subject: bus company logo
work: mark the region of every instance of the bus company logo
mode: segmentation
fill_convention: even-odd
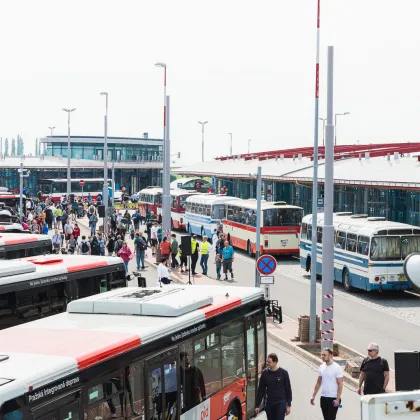
[[[223,400],[225,406],[228,401],[229,403],[230,397],[232,393],[230,390],[229,393],[228,391],[225,395],[224,393]]]
[[[34,287],[43,285],[48,284],[59,282],[66,282],[68,277],[65,275],[61,275],[59,276],[58,276],[46,278],[30,281],[29,280],[29,285],[30,287]]]
[[[281,240],[281,245],[284,246],[282,247],[287,246],[288,242],[287,238],[286,240]]]
[[[65,390],[72,387],[80,382],[80,378],[78,376],[76,377],[70,378],[52,386],[35,391],[29,395],[29,403],[34,402],[53,395],[58,392]]]
[[[208,403],[208,401],[202,408],[201,412],[200,413],[200,420],[205,420],[210,418],[210,407]]]
[[[181,333],[174,334],[171,338],[172,341],[174,342],[189,336],[189,335],[194,334],[195,334],[206,328],[206,324],[204,323],[190,329],[179,332]]]

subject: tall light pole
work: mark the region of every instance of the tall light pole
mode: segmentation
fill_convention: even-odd
[[[320,119],[323,123],[323,146],[325,146],[325,124],[327,120],[327,118],[319,118],[319,121]]]
[[[249,139],[248,142],[248,155],[250,152],[250,147],[251,139]]]
[[[199,124],[201,124],[202,130],[202,162],[204,162],[204,127],[206,123],[207,125],[208,121],[203,122],[199,121],[198,121]]]
[[[232,133],[228,133],[230,136],[230,155],[231,157],[233,153],[232,150]]]
[[[349,112],[345,112],[343,113],[336,113],[335,116],[334,121],[335,131],[334,144],[336,147],[337,143],[337,116],[341,116],[348,115],[351,113]]]
[[[70,113],[76,110],[75,108],[69,109],[63,108],[63,111],[67,112],[68,116],[68,134],[67,155],[68,153],[67,162],[67,200],[69,200],[69,196],[71,193],[71,172],[70,161],[71,157],[70,138]]]
[[[104,230],[104,234],[106,234],[108,225],[107,226],[108,204],[108,146],[107,142],[108,122],[108,92],[101,92],[100,95],[105,96],[106,102],[106,107],[104,119],[104,178],[103,191],[103,195],[105,214],[103,222]]]

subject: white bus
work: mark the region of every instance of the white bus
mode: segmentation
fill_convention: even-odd
[[[303,208],[289,205],[284,202],[268,202],[262,199],[261,208],[260,254],[271,254],[276,255],[299,254],[299,238],[300,226],[303,215]],[[232,245],[239,248],[247,251],[250,256],[254,255],[256,251],[256,235],[257,203],[256,199],[239,199],[226,202],[226,217],[223,223],[223,232],[228,235],[228,239]]]
[[[52,240],[48,235],[21,233],[14,233],[0,232],[0,259],[7,259],[5,260],[48,254],[52,253]]]
[[[226,215],[226,208],[225,203],[229,201],[240,200],[237,198],[223,195],[204,194],[200,195],[195,195],[186,199],[186,209],[184,218],[187,232],[202,236],[207,235],[210,239],[214,233],[218,220],[222,221]]]
[[[42,317],[52,315],[66,310],[67,303],[75,299],[86,297],[104,291],[126,286],[126,275],[123,261],[118,257],[83,256],[63,255],[47,255],[11,260],[0,261],[0,329],[19,324]]]
[[[420,252],[420,227],[389,221],[382,217],[369,217],[363,214],[358,215],[345,212],[335,213],[333,218],[334,228],[334,280],[343,283],[345,290],[360,289],[368,291],[377,290],[403,290],[412,289],[404,274],[403,263],[408,254],[415,252]],[[301,267],[309,271],[311,266],[312,214],[303,217],[300,246],[300,261]],[[318,216],[317,243],[317,274],[322,274],[322,241],[324,214],[319,212]]]
[[[129,288],[112,291],[71,302],[64,313],[0,331],[0,420],[83,420],[108,419],[112,417],[153,420],[226,419],[246,419],[254,416],[256,393],[259,379],[264,368],[266,352],[266,335],[265,300],[261,289],[230,286],[173,286],[165,288]]]
[[[62,196],[67,194],[67,178],[65,179],[40,179],[39,182],[42,194],[41,199],[44,200],[49,196],[54,201],[60,201]],[[84,178],[83,195],[86,199],[89,193],[91,195],[93,200],[96,200],[98,195],[102,197],[104,180],[103,178]],[[82,188],[80,184],[81,179],[71,179],[71,190],[77,197],[82,196]]]

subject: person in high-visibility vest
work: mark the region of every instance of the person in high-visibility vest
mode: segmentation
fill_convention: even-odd
[[[196,271],[195,271],[198,259],[199,245],[197,241],[197,236],[195,235],[193,235],[191,242],[191,253],[192,251],[191,258],[191,270],[193,275],[197,275]]]
[[[203,241],[201,245],[201,252],[200,265],[203,271],[203,275],[207,275],[209,253],[211,249],[211,247],[208,241],[208,237],[204,235],[203,240]]]

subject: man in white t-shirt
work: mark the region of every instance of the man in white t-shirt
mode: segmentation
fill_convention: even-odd
[[[315,398],[320,388],[321,388],[321,397],[320,401],[321,409],[323,414],[324,420],[336,420],[337,411],[341,402],[341,396],[343,388],[343,373],[342,369],[333,359],[333,351],[329,347],[322,350],[321,355],[323,362],[319,368],[318,373],[319,374],[310,403],[315,406]]]
[[[154,224],[151,229],[151,238],[152,252],[152,256],[155,256],[156,254],[156,247],[158,246],[157,227],[157,223],[154,223]]]

